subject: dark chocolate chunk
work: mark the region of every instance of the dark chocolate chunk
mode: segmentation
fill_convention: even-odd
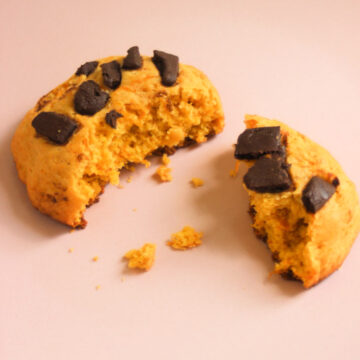
[[[79,113],[83,115],[93,115],[104,107],[109,99],[109,95],[104,91],[102,91],[99,85],[93,81],[89,80],[81,84],[75,95],[74,100],[75,110]]]
[[[83,74],[87,76],[94,72],[98,65],[98,62],[96,61],[90,61],[92,62],[87,62],[82,65],[77,69],[76,74],[77,75],[83,75]]]
[[[336,187],[340,185],[340,181],[339,181],[338,177],[336,177],[332,180],[332,184]]]
[[[331,197],[336,191],[336,187],[332,184],[317,176],[313,176],[310,180],[305,187],[302,193],[302,201],[308,213],[315,213],[325,205],[325,204]]]
[[[122,68],[128,70],[133,70],[141,68],[143,63],[142,58],[140,54],[139,49],[137,46],[136,46],[129,48],[127,51],[128,54],[124,59],[123,63]]]
[[[279,125],[274,127],[262,127],[250,129],[245,130],[242,134],[239,135],[235,151],[235,158],[240,159],[256,159],[260,157],[265,154],[277,153],[281,153],[281,138],[280,129]]]
[[[57,144],[61,145],[66,144],[69,139],[78,127],[78,125],[76,121],[65,115],[53,112],[42,112],[33,119],[32,124],[38,134],[46,137],[50,140]]]
[[[162,79],[162,84],[165,86],[171,86],[175,84],[179,71],[179,59],[177,56],[160,51],[154,49],[154,55],[152,59],[153,62],[158,69]]]
[[[257,160],[253,166],[247,172],[244,177],[244,182],[248,189],[253,190],[260,193],[278,193],[289,189],[292,183],[291,179],[287,170],[287,166],[282,162],[275,159],[269,158],[264,157]]]
[[[101,65],[104,84],[111,89],[115,90],[121,84],[122,76],[120,64],[116,61],[115,60],[108,63],[103,64]]]
[[[117,120],[119,117],[123,117],[123,115],[122,114],[117,112],[116,110],[113,110],[106,114],[105,120],[108,125],[115,129],[116,129],[117,125]]]

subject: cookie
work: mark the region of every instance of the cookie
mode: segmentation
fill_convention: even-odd
[[[173,153],[176,149],[195,143],[205,142],[207,138],[222,131],[224,123],[224,116],[218,93],[206,76],[199,70],[191,66],[180,64],[177,56],[156,51],[154,57],[142,56],[137,47],[128,50],[128,56],[114,56],[86,63],[78,68],[73,76],[40,99],[36,105],[26,115],[16,130],[11,146],[19,177],[26,185],[29,197],[33,205],[42,212],[71,227],[85,227],[84,213],[87,207],[96,202],[107,183],[118,184],[119,170],[130,164],[146,163],[146,158],[154,154]]]
[[[323,148],[303,135],[278,121],[256,116],[247,115],[245,122],[248,129],[239,137],[235,152],[235,157],[246,163],[249,168],[244,177],[244,186],[250,197],[250,211],[253,221],[253,228],[256,234],[266,242],[275,260],[275,272],[292,279],[300,280],[306,288],[311,287],[332,273],[340,267],[350,250],[352,245],[360,230],[360,210],[358,198],[354,184],[348,178],[337,161]]]

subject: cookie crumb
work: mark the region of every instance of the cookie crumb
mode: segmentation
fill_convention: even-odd
[[[201,238],[203,237],[203,232],[198,232],[190,226],[185,226],[182,230],[178,232],[171,235],[171,240],[169,240],[166,244],[177,250],[184,250],[199,246],[203,243],[202,242]]]
[[[151,268],[155,259],[155,255],[156,245],[151,243],[145,243],[142,248],[128,251],[123,257],[130,261],[128,261],[128,267],[132,269],[136,268],[139,269],[147,271]]]
[[[74,248],[69,248],[68,251],[68,253],[73,253],[74,252]]]
[[[151,166],[151,162],[147,160],[143,160],[141,163],[144,165],[145,165],[146,168],[149,168]]]
[[[99,259],[99,257],[98,256],[94,256],[92,259],[93,262],[97,262]]]
[[[232,176],[234,179],[237,175],[239,171],[240,163],[240,161],[238,160],[236,160],[235,167],[234,169],[230,170],[229,174],[231,178]]]
[[[195,177],[191,179],[191,184],[192,184],[194,188],[200,187],[204,185],[204,181],[200,178],[197,178]]]
[[[131,175],[130,177],[128,177],[127,181],[126,179],[127,183],[131,183],[133,178],[132,177]]]
[[[121,278],[121,282],[124,282],[125,281],[125,277],[123,275]]]
[[[96,285],[95,289],[98,290],[100,290],[101,286],[100,285]]]
[[[162,163],[165,165],[169,165],[171,161],[167,154],[163,154],[162,159]]]
[[[172,177],[171,173],[172,169],[164,165],[162,165],[156,170],[156,174],[161,182],[168,182],[172,181]]]
[[[138,210],[135,208],[133,208],[132,211],[135,212]]]

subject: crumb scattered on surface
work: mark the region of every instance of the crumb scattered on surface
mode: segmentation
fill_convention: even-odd
[[[152,266],[154,262],[155,258],[155,255],[156,245],[151,243],[145,243],[142,248],[128,251],[124,256],[124,258],[128,259],[128,267],[132,269],[136,268],[139,269],[148,271]]]
[[[97,260],[98,262],[99,258],[98,256],[94,256],[92,259],[92,261],[96,262]]]
[[[172,169],[164,165],[162,165],[156,170],[156,174],[160,180],[160,181],[165,182],[169,182],[172,180],[172,176],[171,173]]]
[[[180,250],[184,250],[196,247],[202,244],[202,240],[201,239],[203,236],[203,232],[198,232],[190,226],[185,226],[182,230],[178,232],[171,235],[171,240],[167,242],[168,245],[175,249]]]
[[[142,162],[143,166],[144,164],[146,168],[149,168],[151,166],[151,162],[147,160],[143,160]]]
[[[96,285],[95,289],[98,290],[102,287],[100,285]]]
[[[125,281],[125,277],[123,275],[121,278],[121,282],[124,282]]]
[[[127,183],[131,183],[132,181],[132,176],[131,176],[129,177],[128,177],[127,181],[126,179]]]
[[[171,161],[170,160],[170,159],[167,154],[163,154],[162,159],[162,163],[165,165],[169,165]]]
[[[238,160],[236,160],[235,167],[234,169],[230,170],[229,174],[231,178],[232,176],[234,179],[237,175],[239,171],[240,163],[240,161]]]
[[[71,233],[75,231],[75,230],[76,229],[72,228],[68,231]]]
[[[197,178],[195,177],[191,179],[191,183],[195,188],[200,187],[204,185],[204,181],[200,178]]]
[[[74,248],[69,248],[68,251],[69,253],[73,253],[74,252]]]
[[[123,189],[124,187],[124,186],[120,184],[116,185],[118,187],[116,188]]]
[[[135,208],[133,208],[132,211],[135,212],[138,210]]]
[[[126,169],[131,172],[134,172],[135,170],[135,166],[131,165],[126,165]]]

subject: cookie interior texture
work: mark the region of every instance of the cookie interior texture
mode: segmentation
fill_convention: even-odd
[[[122,65],[125,57],[113,56],[93,62],[91,71],[79,71],[62,84],[41,98],[33,109],[29,111],[17,129],[12,141],[12,150],[20,179],[25,183],[32,204],[42,212],[72,227],[83,227],[87,224],[83,216],[86,207],[95,202],[107,183],[118,184],[119,171],[129,164],[146,163],[146,158],[154,153],[171,152],[190,143],[201,143],[206,141],[208,137],[222,131],[224,123],[223,111],[218,93],[206,76],[200,71],[192,66],[180,64],[176,83],[171,86],[162,85],[161,75],[150,57],[143,56],[141,68],[133,70],[122,69],[121,85],[114,90],[104,84],[102,65],[115,61]],[[53,112],[65,115],[77,122],[78,127],[66,144],[59,146],[37,132],[32,125],[32,120],[42,112]],[[99,85],[102,92],[109,94],[109,100],[93,115],[81,115],[74,108],[74,98],[80,85],[88,81],[92,81]],[[122,115],[110,124],[106,121],[106,115],[113,110]]]
[[[286,148],[286,161],[289,166],[288,170],[293,183],[289,189],[278,193],[262,193],[250,190],[244,185],[249,195],[250,201],[250,213],[253,219],[253,228],[256,234],[266,242],[273,255],[275,263],[275,272],[301,281],[306,288],[311,287],[340,267],[343,262],[360,230],[360,211],[358,197],[354,184],[348,178],[337,161],[323,148],[303,135],[277,120],[271,120],[258,116],[247,115],[245,121],[247,128],[280,126],[282,138]],[[304,188],[314,176],[318,177],[335,186],[335,192],[318,211],[314,213],[308,212],[302,200]],[[244,160],[249,167],[253,166],[255,160]]]

